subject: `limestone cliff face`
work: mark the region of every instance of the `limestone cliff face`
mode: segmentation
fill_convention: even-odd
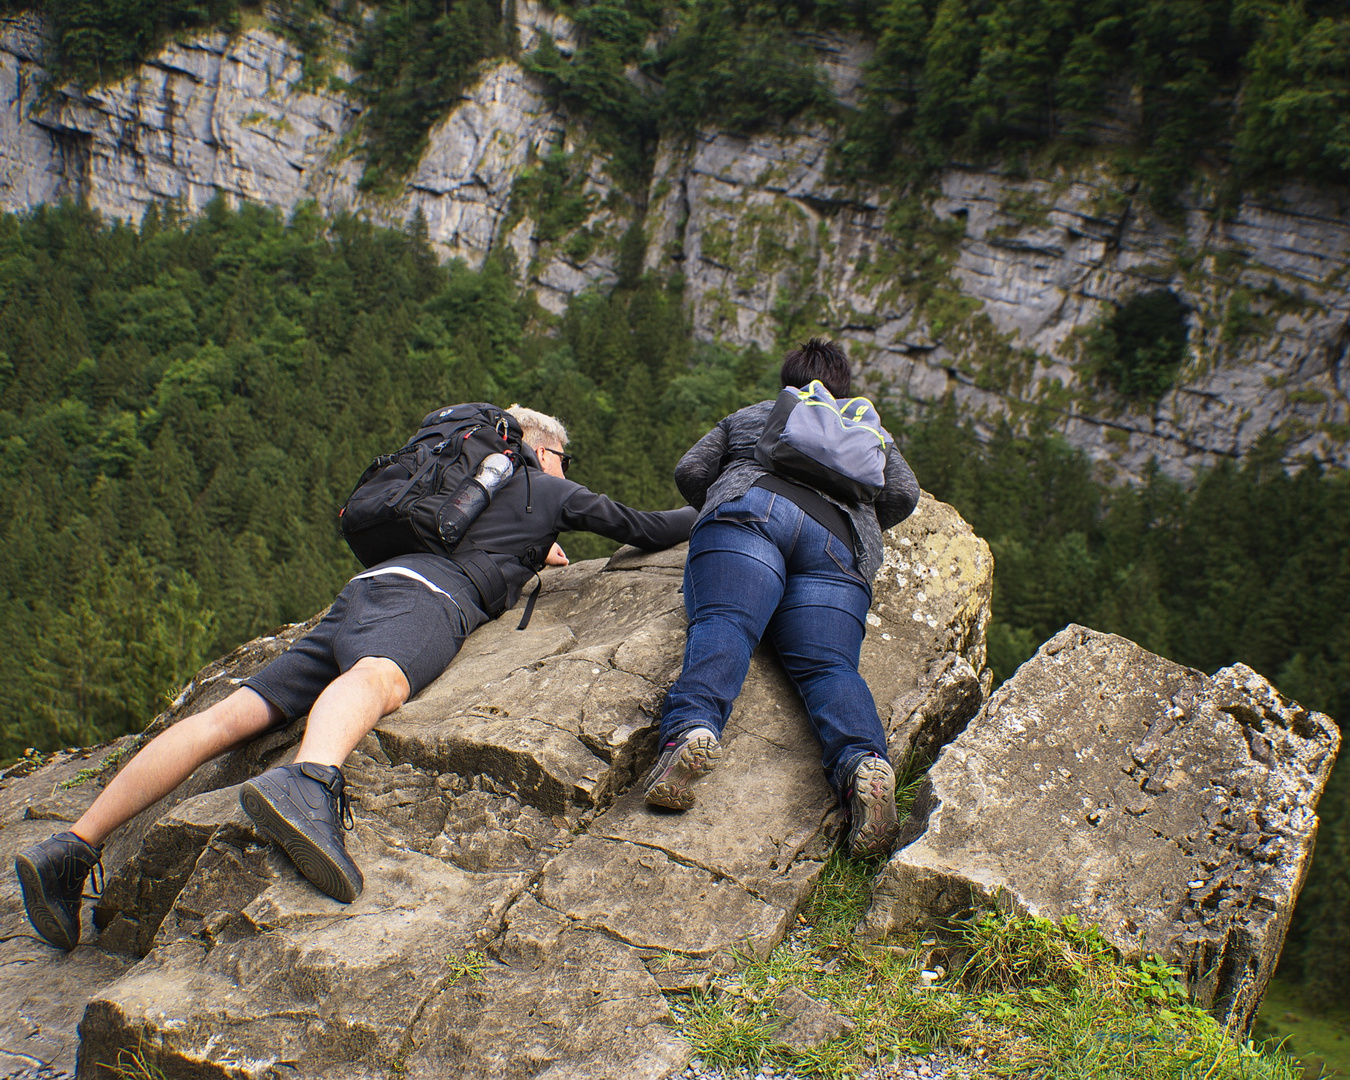
[[[1240,456],[1267,430],[1285,435],[1288,460],[1305,453],[1343,466],[1350,461],[1346,440],[1350,299],[1345,276],[1350,246],[1350,204],[1317,192],[1293,190],[1242,203],[1231,221],[1218,221],[1206,207],[1190,206],[1180,226],[1159,221],[1132,192],[1104,173],[1021,181],[991,171],[951,168],[942,176],[940,195],[925,206],[894,206],[894,192],[836,186],[825,177],[830,134],[820,129],[749,140],[710,131],[689,148],[667,148],[657,169],[665,197],[654,204],[652,264],[677,261],[684,269],[698,334],[770,345],[787,319],[849,338],[868,375],[902,398],[928,403],[952,392],[968,413],[994,417],[1036,406],[1052,409],[1070,441],[1134,474],[1155,456],[1177,474],[1221,456]],[[1077,361],[1082,332],[1132,294],[1170,290],[1188,308],[1189,347],[1180,385],[1149,409],[1131,409],[1092,387]],[[951,267],[943,274],[916,265],[922,244],[943,252]]]
[[[84,92],[66,85],[43,97],[41,25],[29,14],[3,23],[0,48],[0,210],[19,211],[67,196],[81,198],[109,217],[138,220],[150,204],[175,199],[189,212],[198,211],[217,195],[288,209],[312,199],[326,212],[351,211],[397,227],[422,212],[432,244],[443,259],[459,258],[478,268],[496,243],[507,242],[532,272],[544,303],[560,311],[571,293],[589,283],[613,278],[613,256],[602,252],[576,263],[539,262],[527,222],[507,235],[504,229],[514,181],[529,164],[553,149],[566,149],[565,120],[549,106],[536,82],[509,60],[490,65],[459,106],[430,135],[427,152],[396,198],[370,196],[358,189],[363,164],[351,155],[351,139],[361,104],[339,90],[305,81],[301,55],[291,43],[264,28],[250,28],[232,38],[220,33],[168,45],[132,77]],[[544,29],[567,41],[558,18],[525,2],[518,9],[525,44]],[[353,74],[339,64],[334,73],[340,82]]]
[[[830,179],[828,153],[837,136],[826,127],[800,125],[748,138],[713,130],[661,145],[648,191],[622,193],[581,123],[553,107],[539,83],[508,59],[490,64],[453,113],[432,131],[424,158],[397,197],[372,198],[357,188],[361,165],[350,153],[360,106],[337,90],[306,85],[296,49],[264,28],[169,45],[131,78],[84,93],[66,87],[39,101],[40,36],[31,20],[18,19],[0,37],[0,207],[16,211],[71,193],[112,216],[136,218],[153,201],[174,198],[193,211],[219,192],[284,208],[312,198],[326,211],[348,209],[392,225],[422,212],[438,254],[478,266],[495,247],[509,247],[523,283],[555,312],[577,291],[615,281],[620,239],[636,218],[645,231],[648,268],[682,272],[696,331],[701,338],[769,346],[812,331],[845,337],[875,391],[927,403],[952,393],[972,416],[1049,414],[1074,444],[1136,476],[1155,455],[1173,473],[1246,451],[1267,431],[1281,436],[1287,461],[1306,454],[1340,466],[1350,464],[1350,375],[1350,194],[1290,187],[1244,198],[1227,216],[1218,215],[1204,194],[1183,196],[1180,220],[1159,220],[1126,179],[1091,164],[1025,178],[990,168],[952,166],[925,197]],[[1083,367],[1083,333],[1133,295],[1168,291],[1184,305],[1188,344],[1179,384],[1152,406],[1130,405],[1094,384]],[[535,208],[512,194],[521,175],[553,151],[562,151],[590,211],[566,236],[542,236]],[[868,50],[864,42],[823,36],[815,44],[841,100],[855,100]],[[564,17],[521,2],[516,9],[523,51],[546,29],[568,53],[575,36]]]

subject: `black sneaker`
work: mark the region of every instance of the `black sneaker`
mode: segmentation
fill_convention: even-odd
[[[895,796],[895,778],[892,768],[884,759],[874,755],[863,759],[855,770],[851,786],[846,798],[850,806],[851,824],[847,842],[849,856],[866,857],[889,853],[900,832]]]
[[[27,915],[34,928],[47,942],[67,952],[78,944],[80,933],[80,912],[85,882],[94,868],[98,869],[96,892],[101,890],[102,878],[101,848],[94,848],[72,832],[62,832],[24,850],[16,856],[15,863]]]
[[[690,787],[696,781],[714,770],[721,761],[722,753],[717,736],[709,728],[697,727],[688,730],[666,744],[653,767],[643,780],[645,798],[648,803],[672,809],[688,809],[694,805],[695,799]]]
[[[263,834],[282,847],[303,875],[320,890],[339,901],[350,903],[360,895],[364,883],[361,871],[347,854],[341,830],[352,828],[353,822],[342,772],[336,767],[306,762],[272,769],[242,785],[240,799],[242,807]]]

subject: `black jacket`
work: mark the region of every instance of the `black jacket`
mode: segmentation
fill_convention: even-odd
[[[526,450],[526,465],[495,493],[490,504],[472,524],[461,548],[475,548],[491,553],[507,584],[507,608],[514,607],[531,576],[543,567],[546,556],[562,530],[588,531],[648,550],[658,550],[687,540],[697,515],[691,506],[669,511],[638,511],[569,480],[551,476],[538,468],[533,454]],[[413,569],[452,595],[463,580],[451,561],[431,553],[396,557],[373,569],[395,566]]]

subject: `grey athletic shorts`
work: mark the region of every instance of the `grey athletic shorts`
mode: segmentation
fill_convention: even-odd
[[[411,698],[442,674],[470,632],[487,619],[477,606],[477,593],[468,579],[449,596],[434,591],[418,580],[388,574],[349,581],[318,625],[273,662],[242,682],[281,710],[283,717],[278,726],[305,714],[328,685],[364,657],[384,657],[397,664],[409,682]]]

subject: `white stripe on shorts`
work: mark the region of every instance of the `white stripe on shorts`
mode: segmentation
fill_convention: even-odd
[[[377,568],[355,576],[352,581],[388,575],[404,577],[418,581],[432,591],[445,597],[458,609],[461,609],[453,596],[419,573],[409,568],[394,566]]]

